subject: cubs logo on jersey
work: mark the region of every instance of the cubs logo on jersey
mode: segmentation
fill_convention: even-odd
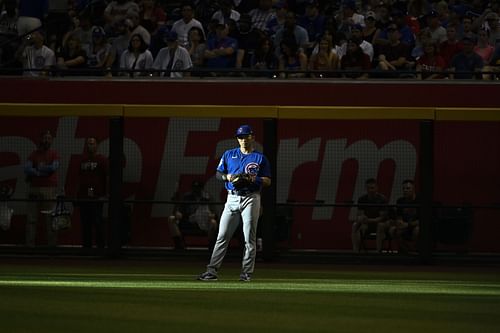
[[[252,163],[248,163],[245,167],[245,173],[253,175],[257,175],[259,171],[259,164],[255,162],[250,162]]]

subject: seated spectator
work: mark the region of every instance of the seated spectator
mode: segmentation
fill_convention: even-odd
[[[189,32],[188,37],[188,49],[193,65],[193,69],[203,67],[205,62],[204,55],[206,48],[206,43],[203,32],[200,28],[196,27],[192,27]]]
[[[420,57],[424,54],[423,45],[427,42],[432,42],[432,37],[430,31],[427,29],[423,29],[417,34],[416,43],[415,47],[411,50],[411,58],[416,59]]]
[[[337,30],[343,32],[347,35],[350,35],[350,28],[354,25],[358,24],[365,27],[364,16],[358,13],[357,12],[356,0],[343,0],[342,3],[340,13],[337,19],[338,25]]]
[[[93,28],[90,16],[87,12],[82,12],[76,20],[77,24],[75,27],[75,29],[66,35],[66,39],[70,34],[78,38],[80,40],[82,48],[88,56],[90,54],[92,43],[92,38]],[[63,39],[63,44],[65,44],[65,39]]]
[[[204,31],[202,24],[194,18],[194,14],[193,10],[194,8],[192,3],[188,1],[184,1],[181,6],[181,10],[182,18],[174,22],[171,29],[177,33],[178,37],[178,42],[180,46],[187,48],[188,46],[188,33],[193,26],[197,27]]]
[[[394,236],[400,243],[400,252],[408,252],[409,248],[409,243],[417,241],[419,234],[419,221],[420,211],[419,207],[413,207],[411,206],[419,205],[420,201],[415,189],[415,184],[413,180],[404,180],[402,186],[403,196],[397,200],[396,205],[397,205],[396,212],[396,227]]]
[[[45,76],[49,74],[49,70],[56,64],[56,60],[54,52],[44,44],[45,38],[44,33],[40,30],[36,30],[26,38],[16,53],[16,56],[23,66],[23,71],[24,75],[37,76]]]
[[[482,58],[478,54],[474,52],[474,41],[468,38],[464,38],[462,41],[463,45],[463,50],[459,53],[454,56],[450,64],[450,78],[453,79],[474,79],[472,78],[481,79],[482,77],[481,72],[483,68],[484,64]]]
[[[293,38],[289,38],[281,42],[280,49],[282,50],[282,54],[279,58],[279,63],[280,77],[285,78],[299,78],[307,76],[305,72],[307,69],[307,57],[303,51],[298,46]]]
[[[115,0],[109,2],[104,11],[103,15],[107,26],[111,27],[117,22],[127,18],[127,15],[134,13],[139,14],[140,10],[139,6],[134,1],[130,0]]]
[[[305,10],[305,14],[298,18],[297,24],[305,28],[308,34],[309,41],[314,41],[319,39],[324,33],[325,28],[326,24],[326,19],[324,15],[320,14],[319,9],[319,3],[315,0],[308,0],[306,6]]]
[[[371,65],[369,57],[360,47],[357,41],[349,40],[347,44],[347,50],[346,54],[341,59],[340,67],[343,71],[347,71],[342,75],[347,78],[358,79],[364,79],[368,78]]]
[[[359,45],[365,54],[366,53],[370,58],[370,62],[372,62],[373,61],[374,53],[373,45],[369,42],[363,39],[362,33],[363,29],[360,25],[354,25],[351,29],[351,39],[358,41]]]
[[[362,31],[362,38],[373,45],[375,37],[376,31],[377,33],[376,18],[376,14],[372,11],[370,11],[366,13],[365,20],[365,26]]]
[[[461,23],[459,26],[457,30],[457,40],[461,40],[466,37],[474,40],[478,39],[476,34],[472,29],[473,22],[473,18],[469,16],[465,16],[461,19]]]
[[[270,77],[274,75],[274,72],[268,72],[274,70],[278,67],[278,60],[275,55],[271,40],[267,37],[263,37],[260,41],[259,45],[250,59],[251,67],[254,70],[266,72],[262,74],[257,73],[252,75],[261,76],[268,76]]]
[[[177,34],[173,29],[165,34],[165,38],[167,45],[167,47],[161,49],[154,61],[153,68],[159,72],[159,76],[171,78],[181,78],[190,76],[190,72],[183,72],[189,70],[193,67],[188,50],[179,45]]]
[[[330,77],[334,74],[330,71],[337,69],[338,65],[338,59],[333,47],[331,39],[324,37],[322,37],[318,45],[318,52],[312,54],[309,60],[308,68],[311,72],[311,77]]]
[[[294,39],[299,48],[302,48],[303,51],[307,50],[311,45],[308,37],[307,30],[300,26],[296,24],[296,14],[292,12],[287,12],[285,22],[283,28],[277,31],[275,35],[274,44],[276,48],[275,51],[278,58],[282,55],[281,45],[285,39]]]
[[[187,232],[203,232],[207,234],[210,249],[213,249],[217,235],[218,224],[216,218],[215,209],[209,204],[212,200],[209,193],[205,191],[203,182],[199,181],[193,181],[190,192],[185,193],[180,200],[184,202],[176,206],[172,215],[168,219],[169,230],[174,242],[175,249],[185,249],[184,234]]]
[[[4,8],[3,12],[0,5],[0,33],[3,35],[10,35],[10,37],[16,36],[18,34],[17,27],[18,13],[16,0],[4,0],[3,2]]]
[[[113,37],[109,38],[109,42],[115,50],[117,59],[121,59],[121,56],[125,50],[127,50],[130,44],[130,33],[127,26],[126,19],[121,20],[116,22],[113,28]],[[119,62],[117,60],[116,65],[119,66]]]
[[[95,25],[92,29],[92,43],[90,51],[87,55],[87,64],[89,69],[94,69],[93,74],[96,75],[111,75],[110,70],[114,62],[116,57],[116,53],[112,46],[107,41],[105,33],[103,28]]]
[[[446,63],[444,59],[438,54],[437,50],[437,46],[432,41],[428,41],[424,46],[424,55],[420,57],[417,61],[416,66],[417,78],[425,80],[436,79],[441,79],[445,77],[442,73],[446,67]]]
[[[147,45],[143,39],[141,33],[132,35],[128,49],[123,52],[120,59],[120,68],[122,75],[129,75],[132,77],[140,76],[144,76],[149,74],[149,70],[153,67],[153,58],[151,52],[147,49]]]
[[[411,67],[410,56],[410,50],[408,45],[400,41],[400,34],[398,28],[395,24],[390,24],[387,30],[388,31],[389,45],[379,45],[375,51],[375,60],[378,72],[375,74],[380,77],[400,77],[402,73],[399,73],[407,70]]]
[[[277,31],[283,28],[286,20],[287,8],[285,0],[280,0],[273,5],[274,9],[275,7],[274,15],[268,22],[267,20],[266,26],[264,31],[269,35],[269,37],[273,38]]]
[[[160,26],[165,25],[167,17],[165,12],[159,2],[159,0],[142,0],[140,3],[140,25],[143,26],[152,36],[158,30]]]
[[[443,42],[439,45],[439,53],[444,60],[446,65],[445,68],[448,67],[453,57],[462,50],[463,46],[461,42],[457,39],[456,34],[456,25],[448,25],[446,30],[447,34],[447,40]]]
[[[61,51],[57,56],[57,67],[68,72],[64,75],[86,75],[85,71],[79,71],[79,70],[87,68],[87,57],[86,52],[82,49],[80,41],[76,35],[70,35],[67,39]]]
[[[133,12],[128,14],[127,15],[126,23],[128,24],[128,28],[130,32],[130,36],[134,35],[135,34],[141,34],[142,38],[148,46],[151,44],[151,36],[148,30],[141,25],[140,22],[140,18],[139,13]]]
[[[235,67],[236,57],[238,49],[238,43],[236,39],[228,37],[229,29],[227,25],[218,24],[216,27],[216,34],[215,38],[212,38],[207,41],[207,48],[205,52],[206,67],[213,69],[229,69]],[[217,75],[215,72],[211,75]]]
[[[496,48],[488,65],[483,67],[483,78],[487,80],[496,79],[498,79],[498,74],[496,73],[500,72],[500,46]]]
[[[494,51],[494,47],[490,44],[489,39],[489,30],[488,30],[483,29],[478,32],[478,39],[476,44],[474,48],[474,52],[478,54],[483,59],[483,63],[485,64],[489,64],[493,55]]]
[[[260,30],[255,29],[252,27],[251,18],[249,14],[244,14],[240,16],[239,26],[235,37],[238,42],[238,50],[236,58],[236,62],[235,67],[239,69],[249,69],[251,66],[250,60],[256,49],[258,48],[261,38],[264,37],[264,33]],[[240,75],[245,75],[247,74],[241,71]]]
[[[431,11],[427,17],[427,26],[430,32],[431,32],[432,40],[439,45],[447,39],[447,35],[446,30],[442,25],[439,14],[437,11]]]
[[[356,253],[360,251],[361,243],[362,239],[372,232],[376,232],[376,246],[377,252],[382,252],[383,243],[390,225],[388,220],[387,207],[388,202],[385,196],[378,192],[378,188],[377,181],[372,178],[366,180],[365,184],[366,188],[366,194],[360,197],[358,201],[357,217],[352,226],[352,232],[351,236],[353,249]]]
[[[232,0],[219,0],[219,7],[220,9],[215,12],[212,16],[212,20],[217,20],[219,24],[229,24],[229,21],[232,20],[236,22],[238,22],[240,18],[240,13],[237,11],[233,9],[233,5]]]
[[[258,7],[251,10],[247,13],[250,15],[251,19],[252,28],[263,32],[267,30],[268,25],[275,17],[275,12],[272,7],[273,7],[273,0],[259,0]],[[277,6],[285,7],[283,6],[285,5],[276,3],[276,7]]]

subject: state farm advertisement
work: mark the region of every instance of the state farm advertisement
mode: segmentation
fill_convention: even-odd
[[[379,179],[379,189],[393,204],[401,194],[401,182],[406,179],[415,179],[418,183],[419,122],[412,120],[278,120],[276,174],[272,176],[276,186],[276,203],[321,203],[317,206],[299,205],[293,208],[293,221],[287,246],[298,249],[336,249],[347,250],[351,248],[351,225],[349,221],[356,213],[352,207],[335,207],[330,205],[355,202],[364,192],[365,180],[372,177]],[[233,133],[239,125],[246,123],[252,126],[256,135],[258,150],[264,150],[263,125],[261,119],[191,118],[125,118],[124,132],[123,199],[141,201],[132,204],[132,216],[130,246],[172,246],[166,221],[172,210],[172,205],[161,201],[169,201],[176,192],[181,193],[188,191],[192,180],[202,180],[216,202],[224,202],[226,194],[222,183],[215,179],[215,169],[224,150],[237,146]],[[85,137],[96,136],[99,142],[98,151],[107,156],[109,152],[109,119],[89,117],[55,117],[51,118],[3,118],[0,124],[0,183],[10,185],[14,190],[13,198],[22,199],[28,196],[23,167],[29,155],[36,147],[40,132],[48,129],[55,135],[52,147],[60,153],[59,190],[69,197],[74,196],[79,156],[83,153]],[[442,125],[436,131],[436,199],[454,204],[460,202],[481,203],[500,201],[498,188],[485,192],[480,182],[500,182],[496,171],[500,165],[498,127],[476,123],[473,138],[457,138],[458,144],[439,139],[455,136],[462,127]],[[15,210],[10,230],[0,230],[0,244],[23,244],[26,202],[10,202],[9,206]],[[72,229],[59,233],[59,244],[77,245],[81,243],[78,208],[74,208]],[[476,250],[500,251],[489,239],[491,233],[476,230],[471,241]],[[475,158],[475,168],[469,171],[467,163],[452,161],[464,156]],[[491,220],[500,214],[493,210],[482,214]],[[43,226],[39,226],[38,243],[44,243]],[[475,179],[474,184],[466,182],[467,176]],[[491,149],[496,149],[496,153],[484,154]],[[487,166],[482,169],[480,165],[487,160]],[[458,185],[459,181],[465,182],[465,187]],[[492,136],[497,142],[488,142]]]

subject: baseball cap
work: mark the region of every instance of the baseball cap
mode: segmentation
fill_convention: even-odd
[[[171,30],[169,31],[167,31],[164,35],[164,39],[167,41],[177,41],[178,36],[176,32],[177,31]]]
[[[375,12],[372,11],[368,11],[366,14],[365,18],[371,18],[376,19],[376,15]]]
[[[252,128],[248,125],[241,125],[237,130],[235,134],[235,136],[238,136],[249,135],[253,134],[253,132]]]
[[[92,29],[92,36],[105,36],[105,32],[103,28],[99,26],[94,26]]]

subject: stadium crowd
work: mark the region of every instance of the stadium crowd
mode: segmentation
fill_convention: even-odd
[[[462,0],[206,0],[181,1],[152,0],[0,0],[0,74],[45,75],[93,75],[138,77],[145,76],[158,76],[176,78],[191,76],[237,76],[299,78],[343,77],[356,79],[371,78],[448,79],[474,79],[497,80],[500,63],[500,1]]]

